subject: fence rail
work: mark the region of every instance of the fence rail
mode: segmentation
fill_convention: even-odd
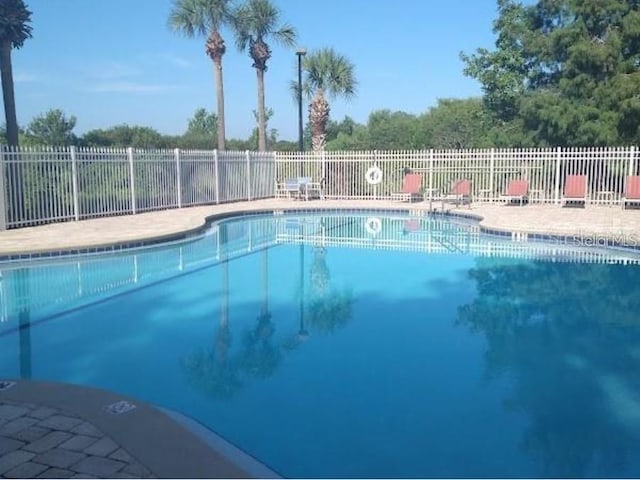
[[[409,170],[423,175],[422,187],[426,197],[447,192],[453,181],[464,178],[472,181],[474,202],[500,202],[510,179],[525,179],[529,181],[530,201],[545,203],[560,203],[565,177],[572,174],[586,175],[588,179],[587,202],[593,204],[615,204],[621,201],[626,177],[640,173],[636,147],[600,148],[488,149],[400,151],[313,152],[248,152],[173,150],[143,150],[128,148],[27,147],[18,149],[0,146],[0,229],[105,216],[130,214],[163,209],[275,197],[277,183],[293,177],[307,176],[322,182],[325,197],[337,199],[388,199],[401,191],[404,174]],[[373,165],[383,171],[382,181],[374,186],[366,181],[365,173]]]

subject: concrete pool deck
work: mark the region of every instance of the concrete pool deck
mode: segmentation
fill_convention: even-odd
[[[276,477],[277,474],[189,419],[112,392],[61,384],[16,380],[14,384],[0,382],[0,477],[91,478],[218,478]],[[385,201],[333,200],[298,201],[269,199],[257,201],[169,210],[32,227],[0,232],[0,255],[56,251],[173,237],[200,228],[209,216],[239,212],[297,209],[400,209],[422,214],[429,210],[429,202],[407,203]],[[474,204],[451,211],[478,217],[484,228],[513,232],[606,237],[626,240],[629,244],[640,245],[640,211],[590,205],[585,208],[562,208],[558,205],[509,206],[494,204]],[[136,405],[134,409],[119,414],[108,411],[113,406]]]

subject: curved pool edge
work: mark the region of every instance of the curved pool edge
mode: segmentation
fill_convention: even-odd
[[[443,215],[477,221],[481,233],[511,238],[520,241],[534,240],[564,242],[570,241],[577,244],[577,240],[596,235],[607,241],[607,246],[626,249],[634,251],[640,249],[640,240],[631,245],[619,241],[621,236],[615,232],[605,233],[585,232],[577,228],[562,232],[517,226],[500,225],[488,218],[482,210],[486,205],[473,206],[481,211],[473,211],[462,208],[444,210],[430,209],[428,203],[405,204],[383,201],[340,201],[333,205],[326,205],[333,200],[305,204],[268,200],[260,200],[248,204],[244,202],[225,204],[223,211],[209,211],[223,206],[191,207],[186,209],[162,210],[163,216],[174,212],[177,216],[187,211],[203,210],[196,221],[192,221],[190,225],[168,232],[157,234],[140,235],[134,239],[98,243],[89,241],[76,243],[68,247],[28,248],[18,251],[2,252],[2,232],[0,232],[0,262],[10,262],[75,255],[103,253],[113,253],[132,249],[163,245],[167,243],[185,240],[198,236],[208,229],[213,223],[227,218],[266,214],[335,212],[378,213],[388,213],[420,216]],[[148,212],[137,216],[109,217],[116,222],[120,219],[142,218],[159,212]],[[85,223],[93,220],[55,224],[61,228],[67,225],[91,227]],[[526,205],[520,212],[527,216]],[[35,230],[48,226],[30,227]],[[553,205],[545,208],[554,209]]]
[[[16,384],[10,388],[0,391],[0,402],[7,401],[15,404],[34,405],[56,409],[83,420],[105,434],[158,478],[280,478],[279,475],[248,454],[231,444],[215,433],[181,413],[149,404],[134,398],[103,389],[72,384],[18,379],[2,379]],[[118,414],[111,406],[125,402],[136,407]]]

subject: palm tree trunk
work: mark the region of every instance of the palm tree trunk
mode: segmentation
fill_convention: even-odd
[[[326,144],[326,129],[329,119],[330,111],[330,107],[324,95],[324,91],[322,89],[318,89],[310,105],[310,121],[312,136],[312,147],[313,151],[324,151]]]
[[[258,96],[258,151],[266,151],[266,132],[265,109],[264,79],[264,70],[257,68]]]
[[[13,80],[11,57],[11,41],[3,41],[0,45],[0,68],[1,80],[5,113],[7,143],[11,146],[19,146],[19,141],[18,128],[16,114]]]
[[[214,62],[214,72],[216,84],[217,102],[217,146],[219,150],[225,150],[225,123],[224,100],[224,92],[223,79],[222,64],[221,59]]]
[[[268,259],[268,247],[263,250],[262,255],[262,267],[261,271],[262,275],[262,299],[261,316],[265,316],[268,315],[269,309],[269,279],[268,270],[269,266]]]

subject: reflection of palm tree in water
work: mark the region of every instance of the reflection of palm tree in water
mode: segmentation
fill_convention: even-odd
[[[202,349],[193,353],[181,362],[190,382],[206,393],[214,397],[229,398],[242,386],[239,378],[237,364],[230,356],[230,350],[232,339],[229,323],[229,261],[223,252],[223,259],[219,266],[221,273],[221,290],[220,301],[219,322],[214,336],[213,349]],[[221,242],[224,252],[226,251],[226,228],[221,226]]]
[[[308,323],[321,332],[329,333],[346,324],[350,318],[353,300],[351,292],[347,290],[340,291],[336,289],[329,289],[331,277],[326,258],[327,252],[324,247],[314,247],[313,258],[310,270],[311,289],[308,310]]]
[[[257,319],[255,327],[245,335],[244,348],[241,355],[241,363],[243,368],[249,375],[262,378],[270,376],[274,373],[281,359],[281,353],[278,347],[274,346],[272,339],[275,329],[271,316],[268,299],[269,294],[268,255],[268,247],[261,252],[262,258],[261,278],[262,288],[262,298],[260,314]]]
[[[21,268],[12,272],[11,279],[13,277],[14,295],[17,305],[19,328],[19,356],[20,378],[24,379],[28,379],[32,378],[32,360],[31,337],[31,313],[30,311],[31,305],[29,281],[30,271],[28,268]]]

